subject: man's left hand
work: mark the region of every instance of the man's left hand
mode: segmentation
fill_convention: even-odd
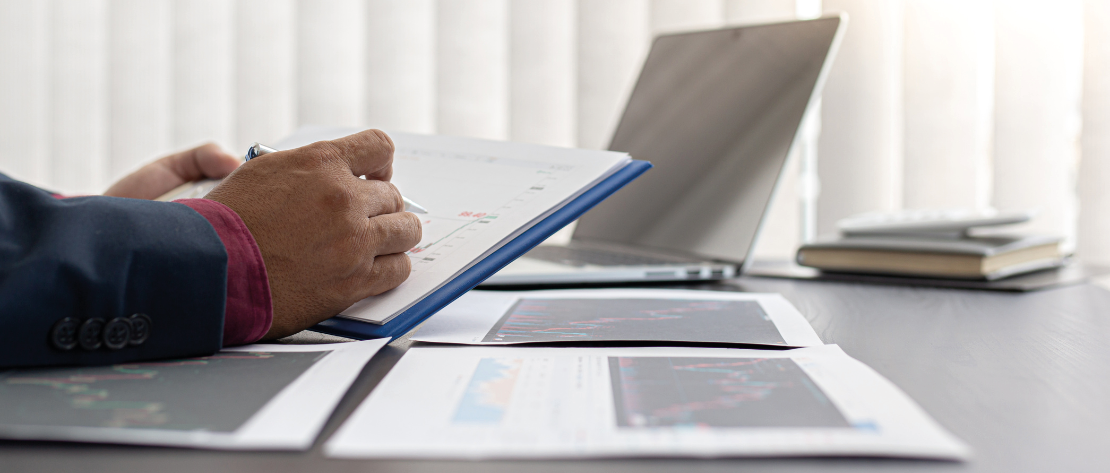
[[[208,178],[215,179],[222,179],[232,172],[242,163],[241,159],[229,154],[216,145],[210,143],[192,149],[167,156],[146,165],[112,185],[103,194],[107,196],[122,197],[152,200],[185,183]]]

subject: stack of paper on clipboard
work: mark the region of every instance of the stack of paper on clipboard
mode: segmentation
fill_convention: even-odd
[[[626,153],[565,148],[467,138],[388,132],[395,144],[393,183],[408,197],[428,208],[428,213],[420,215],[424,234],[419,244],[408,252],[413,268],[409,278],[397,288],[354,304],[339,316],[319,324],[314,330],[358,339],[398,337],[566,225],[651,167],[648,162],[632,160]],[[348,128],[304,127],[273,146],[282,151],[317,141],[338,138],[361,130]]]

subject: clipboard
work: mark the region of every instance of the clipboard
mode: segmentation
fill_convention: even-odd
[[[444,285],[386,323],[381,325],[337,316],[319,323],[308,330],[362,340],[378,338],[398,337],[406,333],[450,303],[578,218],[587,211],[651,168],[652,164],[646,161],[633,160],[625,166],[583,193],[497,250],[458,275]]]

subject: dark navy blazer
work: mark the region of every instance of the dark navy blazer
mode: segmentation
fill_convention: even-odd
[[[138,360],[211,354],[221,348],[225,302],[227,253],[216,232],[204,217],[182,204],[97,196],[59,199],[36,187],[0,175],[0,366],[67,365],[110,364]]]

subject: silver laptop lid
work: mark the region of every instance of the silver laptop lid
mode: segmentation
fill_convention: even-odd
[[[746,263],[773,192],[799,131],[803,116],[819,94],[845,20],[838,16],[818,19],[657,36],[609,148],[630,153],[633,158],[651,161],[656,167],[582,216],[575,231],[573,239],[614,243],[665,250],[736,263]]]

